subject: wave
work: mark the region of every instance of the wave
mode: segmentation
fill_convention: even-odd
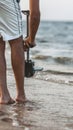
[[[62,71],[59,70],[45,70],[47,71],[42,71],[44,72],[51,73],[49,74],[61,75],[73,75],[73,72],[69,71],[71,72],[65,71],[60,70]]]
[[[36,55],[35,54],[34,59],[41,60],[46,60],[53,57],[49,56],[41,55]]]
[[[39,54],[36,54],[34,57],[34,59],[41,60],[47,61],[46,60],[49,62],[54,62],[59,64],[68,65],[73,65],[73,58],[69,57],[61,57],[63,56],[59,57],[55,57],[46,55]]]
[[[42,80],[49,82],[61,84],[72,85],[73,87],[73,77],[72,79],[73,75],[73,71],[72,73],[70,72],[63,72],[52,70],[45,70],[47,71],[42,71],[35,74],[34,78]]]
[[[36,38],[36,41],[42,43],[48,43],[49,40],[47,39],[46,41],[45,38]]]
[[[73,58],[67,57],[56,57],[55,60],[57,63],[69,65],[70,63],[70,65],[73,64]]]

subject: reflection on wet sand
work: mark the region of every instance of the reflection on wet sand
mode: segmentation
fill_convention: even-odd
[[[37,79],[36,80],[34,76],[32,81],[32,78],[28,79],[25,80],[25,86],[26,96],[28,99],[28,101],[24,104],[20,104],[4,105],[0,105],[0,129],[2,130],[68,130],[73,129],[73,92],[73,86],[68,85],[64,84],[54,83]],[[11,75],[9,75],[11,78],[8,83],[10,93],[12,94],[12,97],[15,97],[15,85]],[[10,129],[8,127],[9,125],[13,127],[13,129]],[[8,129],[4,129],[3,125],[4,126],[8,128]],[[11,72],[10,74],[12,74]],[[2,128],[3,126],[3,129]]]
[[[20,104],[19,106],[17,105],[11,106],[1,105],[0,108],[1,112],[0,110],[1,116],[1,120],[5,122],[11,123],[12,125],[17,126],[23,125],[23,121],[21,124],[21,120],[23,120],[24,115],[23,117],[25,109],[25,107],[23,110],[22,106],[20,110]],[[4,111],[5,111],[5,112],[4,113]]]
[[[11,105],[0,105],[0,119],[3,123],[4,122],[11,124],[13,126],[18,127],[25,128],[25,130],[29,130],[30,127],[33,127],[32,121],[33,123],[35,122],[28,119],[27,121],[27,116],[29,119],[29,113],[33,111],[38,109],[38,108],[34,102],[28,101],[24,104],[16,104],[18,103]]]

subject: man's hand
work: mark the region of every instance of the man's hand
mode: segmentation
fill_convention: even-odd
[[[26,50],[27,52],[28,48],[32,48],[36,46],[35,41],[36,40],[33,41],[29,38],[31,37],[28,37],[24,39],[23,42],[23,48],[25,52]]]

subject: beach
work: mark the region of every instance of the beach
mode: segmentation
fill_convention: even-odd
[[[54,83],[50,81],[45,81],[41,79],[37,79],[36,76],[38,74],[34,73],[36,74],[32,77],[30,78],[25,78],[25,91],[27,99],[27,102],[24,104],[17,104],[17,103],[10,105],[0,105],[0,129],[3,130],[42,130],[72,130],[73,128],[73,86],[67,85],[69,84],[64,84]],[[16,94],[15,81],[14,79],[12,70],[11,69],[7,71],[8,85],[9,91],[13,98],[15,98]],[[9,80],[10,79],[12,80]]]
[[[35,64],[34,68],[43,68],[43,70],[41,71],[36,71],[33,77],[29,78],[25,78],[25,84],[24,86],[27,100],[28,101],[23,104],[17,104],[17,103],[10,105],[0,105],[0,130],[73,130],[73,23],[71,22],[62,22],[54,21],[56,22],[48,21],[42,21],[40,25],[39,32],[37,33],[36,42],[37,46],[34,48],[30,50],[30,58]],[[11,65],[11,54],[9,45],[7,42],[6,46],[6,50],[5,54],[7,63],[7,85],[9,89],[11,95],[15,100],[16,96],[16,85]]]

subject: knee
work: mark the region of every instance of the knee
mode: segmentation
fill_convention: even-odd
[[[18,65],[23,64],[24,58],[24,53],[22,41],[22,38],[19,38],[10,42],[11,52],[11,59],[13,64],[17,66]]]

